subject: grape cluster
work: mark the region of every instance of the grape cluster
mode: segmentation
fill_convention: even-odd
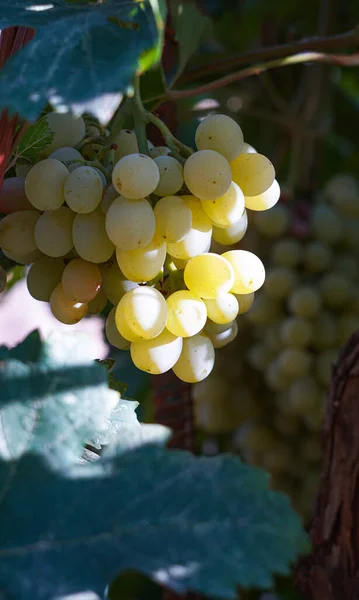
[[[242,131],[234,120],[224,115],[212,115],[201,121],[196,131],[197,150],[184,157],[166,147],[150,147],[148,154],[140,153],[135,132],[124,130],[96,153],[90,135],[102,139],[94,124],[87,125],[82,118],[52,113],[46,117],[55,137],[40,161],[30,166],[18,165],[17,176],[6,181],[3,192],[12,205],[11,212],[0,221],[0,246],[7,256],[18,262],[31,265],[27,277],[28,292],[37,300],[49,302],[53,315],[62,323],[74,325],[88,314],[99,313],[109,301],[113,306],[106,321],[106,334],[110,343],[120,349],[129,349],[134,363],[138,368],[152,374],[160,374],[172,369],[181,380],[192,383],[203,380],[212,370],[215,358],[214,349],[228,344],[237,334],[236,316],[265,281],[264,265],[254,253],[243,250],[225,250],[224,246],[238,242],[245,234],[248,221],[246,209],[263,210],[271,207],[278,201],[280,193],[273,166],[269,160],[244,143]],[[219,255],[211,250],[212,239],[221,249]]]
[[[251,309],[238,320],[239,331],[238,340],[231,348],[220,353],[211,376],[194,387],[197,426],[209,436],[225,435],[230,448],[239,452],[249,462],[262,466],[271,472],[275,485],[291,494],[297,507],[305,515],[309,514],[317,487],[321,461],[320,432],[332,370],[340,349],[353,332],[359,329],[359,274],[357,265],[359,256],[359,188],[355,178],[339,175],[331,179],[314,203],[305,202],[293,209],[280,202],[271,211],[252,214],[250,232],[241,245],[266,257],[266,280],[261,290],[256,294]]]

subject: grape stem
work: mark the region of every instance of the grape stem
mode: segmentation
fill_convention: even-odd
[[[136,75],[134,83],[134,94],[132,102],[132,112],[134,120],[135,129],[139,150],[140,153],[147,155],[149,155],[149,151],[148,147],[146,131],[146,121],[143,116],[143,106],[141,98],[140,93],[139,77]]]

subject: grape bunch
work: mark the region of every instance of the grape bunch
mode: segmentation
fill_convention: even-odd
[[[227,250],[224,246],[239,242],[246,232],[248,220],[246,209],[265,210],[277,203],[280,193],[272,163],[244,142],[242,130],[234,120],[224,115],[211,115],[201,121],[196,131],[197,150],[184,157],[165,146],[155,147],[150,143],[148,154],[140,153],[136,133],[124,129],[116,137],[72,115],[51,113],[46,118],[54,136],[52,142],[35,165],[17,164],[16,176],[5,180],[2,195],[9,206],[9,214],[0,221],[0,245],[5,255],[22,264],[31,264],[27,277],[28,290],[35,299],[50,303],[52,313],[60,322],[70,325],[78,322],[87,315],[101,312],[109,301],[113,305],[106,320],[106,334],[110,343],[117,348],[130,351],[133,362],[140,369],[152,374],[160,374],[172,369],[181,380],[191,383],[203,380],[213,369],[216,348],[226,345],[237,336],[236,317],[264,282],[265,272],[262,262],[254,253],[243,250]],[[220,249],[219,254],[211,250],[212,240]]]
[[[359,185],[352,176],[338,175],[331,179],[313,203],[303,202],[293,208],[281,202],[268,212],[251,213],[250,230],[240,245],[265,257],[266,280],[261,290],[255,294],[251,308],[238,320],[239,332],[237,340],[231,347],[220,352],[209,379],[194,386],[193,392],[198,428],[212,439],[225,437],[228,449],[236,450],[249,462],[270,470],[275,486],[291,494],[295,505],[305,516],[309,514],[318,483],[321,457],[320,432],[332,370],[340,350],[352,333],[359,329],[359,270]]]

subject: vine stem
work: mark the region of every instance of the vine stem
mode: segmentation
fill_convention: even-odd
[[[184,90],[167,90],[166,97],[169,100],[174,101],[207,93],[212,91],[232,84],[233,83],[251,76],[258,75],[268,70],[307,62],[326,63],[341,66],[359,66],[359,52],[349,55],[336,55],[317,52],[304,52],[302,53],[263,63],[254,65],[230,74],[208,83],[197,87]]]
[[[134,83],[134,95],[132,101],[132,112],[134,120],[135,130],[140,154],[141,153],[149,156],[149,151],[148,147],[146,131],[146,119],[144,109],[141,98],[140,91],[140,86],[139,77],[136,75]]]

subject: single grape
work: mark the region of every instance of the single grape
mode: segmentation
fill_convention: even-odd
[[[101,178],[94,168],[87,166],[81,166],[72,172],[66,180],[64,188],[65,199],[69,207],[75,212],[83,214],[86,214],[94,211],[101,202],[103,190],[103,186]]]
[[[117,191],[122,195],[130,199],[139,199],[144,198],[154,192],[159,182],[160,178],[159,170],[155,161],[146,155],[140,154],[133,154],[125,156],[116,163],[113,169],[112,176],[112,182]]]
[[[311,216],[311,232],[314,238],[322,242],[325,242],[331,244],[335,244],[340,238],[343,232],[341,222],[334,210],[328,206],[324,205],[318,205],[313,208]]]
[[[271,208],[276,205],[279,200],[281,192],[280,187],[276,179],[272,183],[269,188],[260,194],[256,195],[248,196],[250,195],[245,196],[245,204],[246,208],[251,210],[258,211],[265,211]]]
[[[295,273],[292,269],[282,266],[284,267],[278,267],[270,268],[267,273],[263,289],[269,297],[279,300],[286,298],[293,288],[296,282]]]
[[[254,292],[247,294],[234,294],[237,300],[238,304],[239,311],[238,312],[239,315],[247,313],[251,308],[253,304],[254,300]]]
[[[346,304],[350,298],[351,286],[350,280],[345,277],[345,276],[335,272],[331,272],[324,275],[320,281],[319,286],[322,296],[324,305],[331,308],[337,308]]]
[[[154,147],[149,150],[149,154],[152,159],[156,159],[158,157],[162,156],[166,156],[170,154],[171,152],[170,148],[169,148],[165,146],[157,146],[159,147]]]
[[[229,162],[235,159],[243,150],[243,134],[241,128],[233,119],[226,115],[218,114],[213,114],[204,118],[199,124],[196,131],[195,138],[196,145],[199,150],[212,150],[217,152],[226,158]]]
[[[181,163],[171,156],[160,156],[154,159],[159,171],[159,182],[154,191],[155,194],[159,196],[171,196],[177,193],[183,187],[183,169]]]
[[[107,234],[109,238],[119,250],[134,250],[138,248],[143,248],[149,244],[154,236],[156,223],[154,212],[151,205],[147,199],[135,200],[130,200],[122,196],[114,200],[108,210],[105,221]]]
[[[87,304],[77,303],[67,296],[64,291],[61,282],[54,289],[50,297],[50,308],[55,318],[62,323],[69,325],[75,324],[84,318],[87,312],[88,308]]]
[[[241,154],[248,153],[257,153],[257,150],[251,145],[245,142],[243,142],[241,149]]]
[[[62,275],[62,284],[64,292],[68,297],[77,302],[88,303],[95,298],[100,289],[102,281],[102,276],[100,268],[96,264],[88,262],[80,258],[75,258],[67,264]]]
[[[192,226],[181,241],[173,243],[168,242],[168,252],[172,258],[186,260],[207,251],[211,242],[212,232],[212,223],[202,208],[200,200],[192,196],[180,196],[185,204],[190,210],[192,215]]]
[[[201,202],[203,209],[216,226],[220,228],[225,228],[233,226],[242,216],[244,211],[244,197],[240,188],[233,182],[231,182],[228,191],[221,197],[211,200],[205,200]]]
[[[130,130],[122,129],[119,134],[112,139],[112,142],[116,144],[118,148],[115,152],[115,163],[125,156],[133,154],[137,154],[139,151],[138,146],[137,137],[135,132]]]
[[[39,217],[39,212],[34,210],[24,210],[9,214],[0,220],[0,246],[3,251],[20,255],[28,254],[36,250],[36,243],[34,233],[36,223]]]
[[[270,238],[276,238],[282,236],[287,230],[289,223],[289,213],[288,208],[280,204],[278,204],[270,210],[256,213],[255,216],[254,224],[257,230],[263,235]]]
[[[55,159],[63,162],[68,169],[70,173],[74,170],[82,166],[84,161],[83,157],[79,151],[72,147],[66,146],[67,147],[62,147],[56,150],[49,155],[49,158]]]
[[[119,267],[127,279],[134,282],[141,282],[150,281],[158,275],[163,267],[166,255],[166,244],[160,236],[155,235],[150,243],[147,247],[128,251],[120,250],[116,249],[116,255]]]
[[[105,308],[107,304],[107,297],[104,291],[101,287],[97,294],[96,294],[95,298],[88,303],[88,315],[96,315],[102,312]]]
[[[130,342],[121,335],[118,330],[116,324],[116,317],[115,319],[116,311],[116,307],[113,307],[109,313],[106,320],[105,331],[108,342],[113,346],[121,350],[126,350],[130,348]]]
[[[25,190],[25,179],[21,177],[11,177],[4,180],[0,192],[0,213],[7,214],[24,210],[32,210],[33,208],[26,195]]]
[[[221,329],[215,330],[213,326],[215,324],[211,322],[210,326],[208,320],[205,329],[205,334],[211,341],[215,349],[222,348],[231,343],[236,337],[238,333],[238,325],[236,321],[224,325],[220,325]]]
[[[56,210],[44,212],[37,221],[34,232],[37,247],[45,254],[52,257],[64,257],[73,247],[72,231],[75,215],[68,207],[61,207]]]
[[[313,273],[319,273],[325,271],[332,264],[333,258],[332,252],[330,248],[326,243],[314,241],[310,241],[306,246],[304,250],[304,264],[307,270]]]
[[[230,291],[237,294],[243,294],[255,292],[263,285],[265,278],[265,271],[264,266],[260,259],[254,254],[248,251],[242,250],[233,250],[223,253],[222,255],[230,264],[233,268],[234,272],[234,283]]]
[[[113,257],[108,261],[101,265],[102,277],[102,288],[110,302],[114,305],[117,305],[125,293],[138,286],[137,283],[127,280],[119,268],[115,257]]]
[[[228,190],[232,179],[230,166],[227,160],[219,153],[211,150],[201,150],[191,155],[187,160],[184,167],[184,179],[187,186],[191,193],[196,197],[202,200],[214,200],[224,195]]]
[[[61,258],[52,258],[47,256],[43,256],[32,264],[27,274],[26,281],[28,290],[31,296],[37,300],[47,302],[49,302],[51,294],[54,289],[61,281],[63,271],[65,267],[65,261]]]
[[[114,200],[118,197],[118,193],[117,191],[111,183],[105,190],[100,204],[100,207],[102,211],[106,216],[107,213],[109,208]]]
[[[195,383],[203,380],[209,375],[213,368],[215,360],[215,354],[213,344],[209,338],[198,333],[197,335],[183,339],[183,345],[180,357],[173,367],[173,371],[178,378],[187,383]]]
[[[13,261],[22,265],[27,265],[32,263],[36,261],[44,255],[37,247],[35,250],[29,253],[25,254],[20,254],[9,252],[3,249],[2,250],[3,254],[8,258]]]
[[[233,294],[227,293],[213,299],[209,299],[205,300],[205,304],[207,309],[207,315],[213,322],[221,324],[227,324],[233,321],[237,316],[239,311],[238,302],[236,298]]]
[[[57,149],[67,146],[74,147],[84,138],[86,131],[85,123],[82,117],[76,117],[71,113],[57,113],[53,112],[47,114],[45,117],[50,128],[54,135],[53,142],[45,149],[50,153]]]
[[[142,339],[152,339],[160,334],[166,326],[168,315],[168,307],[166,301],[161,293],[154,288],[143,286],[139,286],[126,293],[120,301],[117,308],[118,313],[122,313],[123,317],[131,331]]]
[[[105,217],[101,210],[99,209],[89,214],[76,214],[73,223],[72,234],[74,247],[81,258],[90,262],[99,263],[106,262],[113,254],[115,247],[108,237],[105,227]]]
[[[62,206],[65,200],[64,191],[64,185],[69,175],[69,171],[63,163],[55,159],[50,158],[41,161],[34,165],[27,175],[25,181],[25,190],[27,197],[32,205],[36,208],[42,211],[50,210],[54,210]]]
[[[158,201],[154,208],[154,213],[156,221],[156,230],[164,239],[170,243],[176,243],[182,241],[189,232],[192,226],[192,213],[190,208],[180,196],[165,196]]]
[[[290,311],[297,316],[305,318],[310,318],[317,315],[321,307],[321,296],[315,288],[309,285],[302,285],[295,288],[291,293],[288,300],[288,306]]]
[[[234,223],[233,225],[225,229],[213,226],[213,240],[222,245],[231,245],[235,244],[241,240],[244,236],[247,230],[248,224],[248,217],[245,209],[242,215],[239,220]]]
[[[169,331],[174,335],[180,337],[190,337],[200,332],[203,328],[206,322],[207,316],[206,306],[202,299],[188,290],[183,290],[172,293],[167,299],[168,311],[168,318],[166,326]]]
[[[274,246],[271,253],[271,258],[274,264],[283,267],[294,267],[298,265],[302,259],[302,255],[303,251],[302,246],[300,242],[294,239],[290,238],[284,238],[277,241]]]
[[[184,281],[189,290],[198,296],[207,299],[215,298],[230,291],[234,284],[234,272],[232,266],[225,258],[213,253],[205,253],[190,259],[185,268],[184,273]]]
[[[294,347],[287,347],[278,355],[278,366],[281,372],[286,376],[292,378],[301,377],[309,372],[311,365],[311,355],[307,351]]]
[[[310,322],[300,317],[293,316],[295,317],[289,317],[284,320],[281,325],[281,335],[284,343],[288,345],[301,348],[309,345],[313,338],[314,331],[313,326]]]
[[[258,196],[264,193],[272,186],[275,179],[275,171],[273,166],[269,159],[261,154],[255,153],[247,153],[238,155],[230,164],[233,181],[240,187],[245,197]]]
[[[120,303],[116,306],[115,317],[115,321],[117,329],[121,336],[125,339],[130,342],[136,342],[144,340],[132,330],[129,325],[127,319],[125,312],[123,309],[123,303],[120,308]]]
[[[156,375],[165,373],[175,366],[180,357],[183,345],[182,338],[175,336],[166,329],[154,339],[131,343],[130,349],[131,357],[136,367],[143,371]]]

